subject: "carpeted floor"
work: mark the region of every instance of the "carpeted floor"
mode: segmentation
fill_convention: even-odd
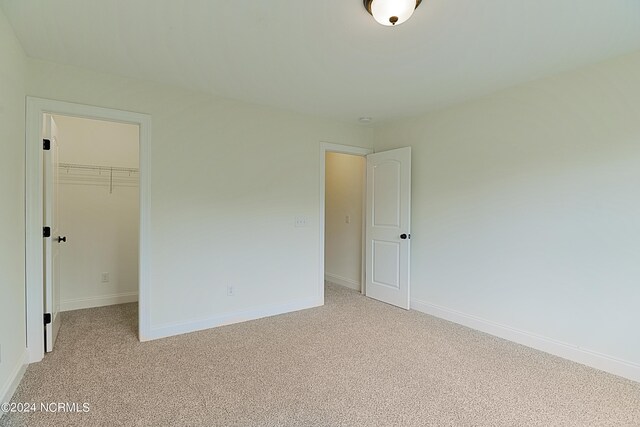
[[[640,384],[602,372],[413,311],[407,312],[370,299],[350,290],[329,283],[324,307],[143,343],[137,342],[137,305],[129,304],[65,313],[55,351],[41,363],[30,365],[13,401],[19,402],[73,402],[90,404],[88,413],[59,413],[8,414],[0,419],[0,426],[366,426],[640,426]]]

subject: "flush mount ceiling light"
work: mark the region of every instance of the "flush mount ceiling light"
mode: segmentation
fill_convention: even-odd
[[[366,9],[374,18],[379,23],[386,26],[393,26],[398,25],[408,20],[412,15],[414,11],[420,4],[422,0],[364,0],[364,5]]]

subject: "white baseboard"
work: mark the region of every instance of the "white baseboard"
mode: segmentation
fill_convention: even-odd
[[[345,287],[359,291],[361,290],[361,284],[357,281],[334,274],[325,272],[325,280]]]
[[[5,383],[0,390],[0,403],[9,402],[11,399],[22,379],[28,365],[27,358],[26,348],[12,371],[9,377]],[[4,414],[1,410],[0,412],[0,418]]]
[[[413,309],[440,318],[511,341],[582,364],[623,377],[640,382],[640,365],[635,363],[623,360],[575,345],[566,343],[501,324],[430,303],[418,300],[411,299],[411,309]]]
[[[207,318],[183,322],[162,325],[155,327],[151,327],[148,336],[141,337],[141,341],[145,341],[168,337],[212,328],[222,326],[258,319],[320,306],[324,305],[324,301],[315,298],[313,299],[297,301],[255,310],[250,310],[220,315]]]
[[[119,304],[129,303],[138,301],[138,292],[129,292],[127,293],[123,293],[100,296],[80,298],[70,299],[61,301],[60,311],[67,311],[90,308]]]

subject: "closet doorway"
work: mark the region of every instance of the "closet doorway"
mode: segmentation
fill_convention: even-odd
[[[364,264],[363,259],[365,188],[366,182],[366,162],[365,157],[351,154],[332,152],[327,152],[325,156],[325,224],[324,248],[325,256],[325,280],[363,293]]]
[[[151,129],[151,116],[144,114],[38,98],[27,97],[26,132],[26,294],[28,363],[41,361],[46,351],[54,349],[55,333],[60,324],[59,312],[138,301],[137,331],[139,340],[144,341],[149,337],[148,288],[149,266],[149,153]],[[53,264],[48,249],[58,253],[57,263]],[[46,222],[53,218],[52,228]],[[57,196],[51,203],[51,193]]]
[[[67,240],[61,249],[60,272],[60,310],[65,311],[138,301],[139,202],[139,126],[135,124],[121,123],[59,115],[51,115],[58,128],[59,226]]]
[[[365,293],[364,237],[365,225],[364,211],[366,180],[366,156],[373,151],[365,148],[322,142],[320,146],[320,236],[320,274],[318,292],[320,305],[325,303],[325,283],[330,282]]]
[[[45,284],[45,308],[50,323],[45,322],[45,352],[54,351],[56,337],[61,321],[60,312],[138,302],[139,205],[139,125],[53,114],[45,114],[43,118],[45,136],[50,143],[44,154],[44,192],[45,222],[51,226],[51,236],[45,240],[44,280]]]

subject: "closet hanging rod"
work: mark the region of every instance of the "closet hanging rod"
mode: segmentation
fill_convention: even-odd
[[[138,173],[140,169],[136,168],[132,168],[114,167],[109,166],[87,165],[79,164],[63,163],[59,163],[59,168],[70,169],[79,169],[88,170],[103,171],[110,172],[108,171],[121,172]]]

